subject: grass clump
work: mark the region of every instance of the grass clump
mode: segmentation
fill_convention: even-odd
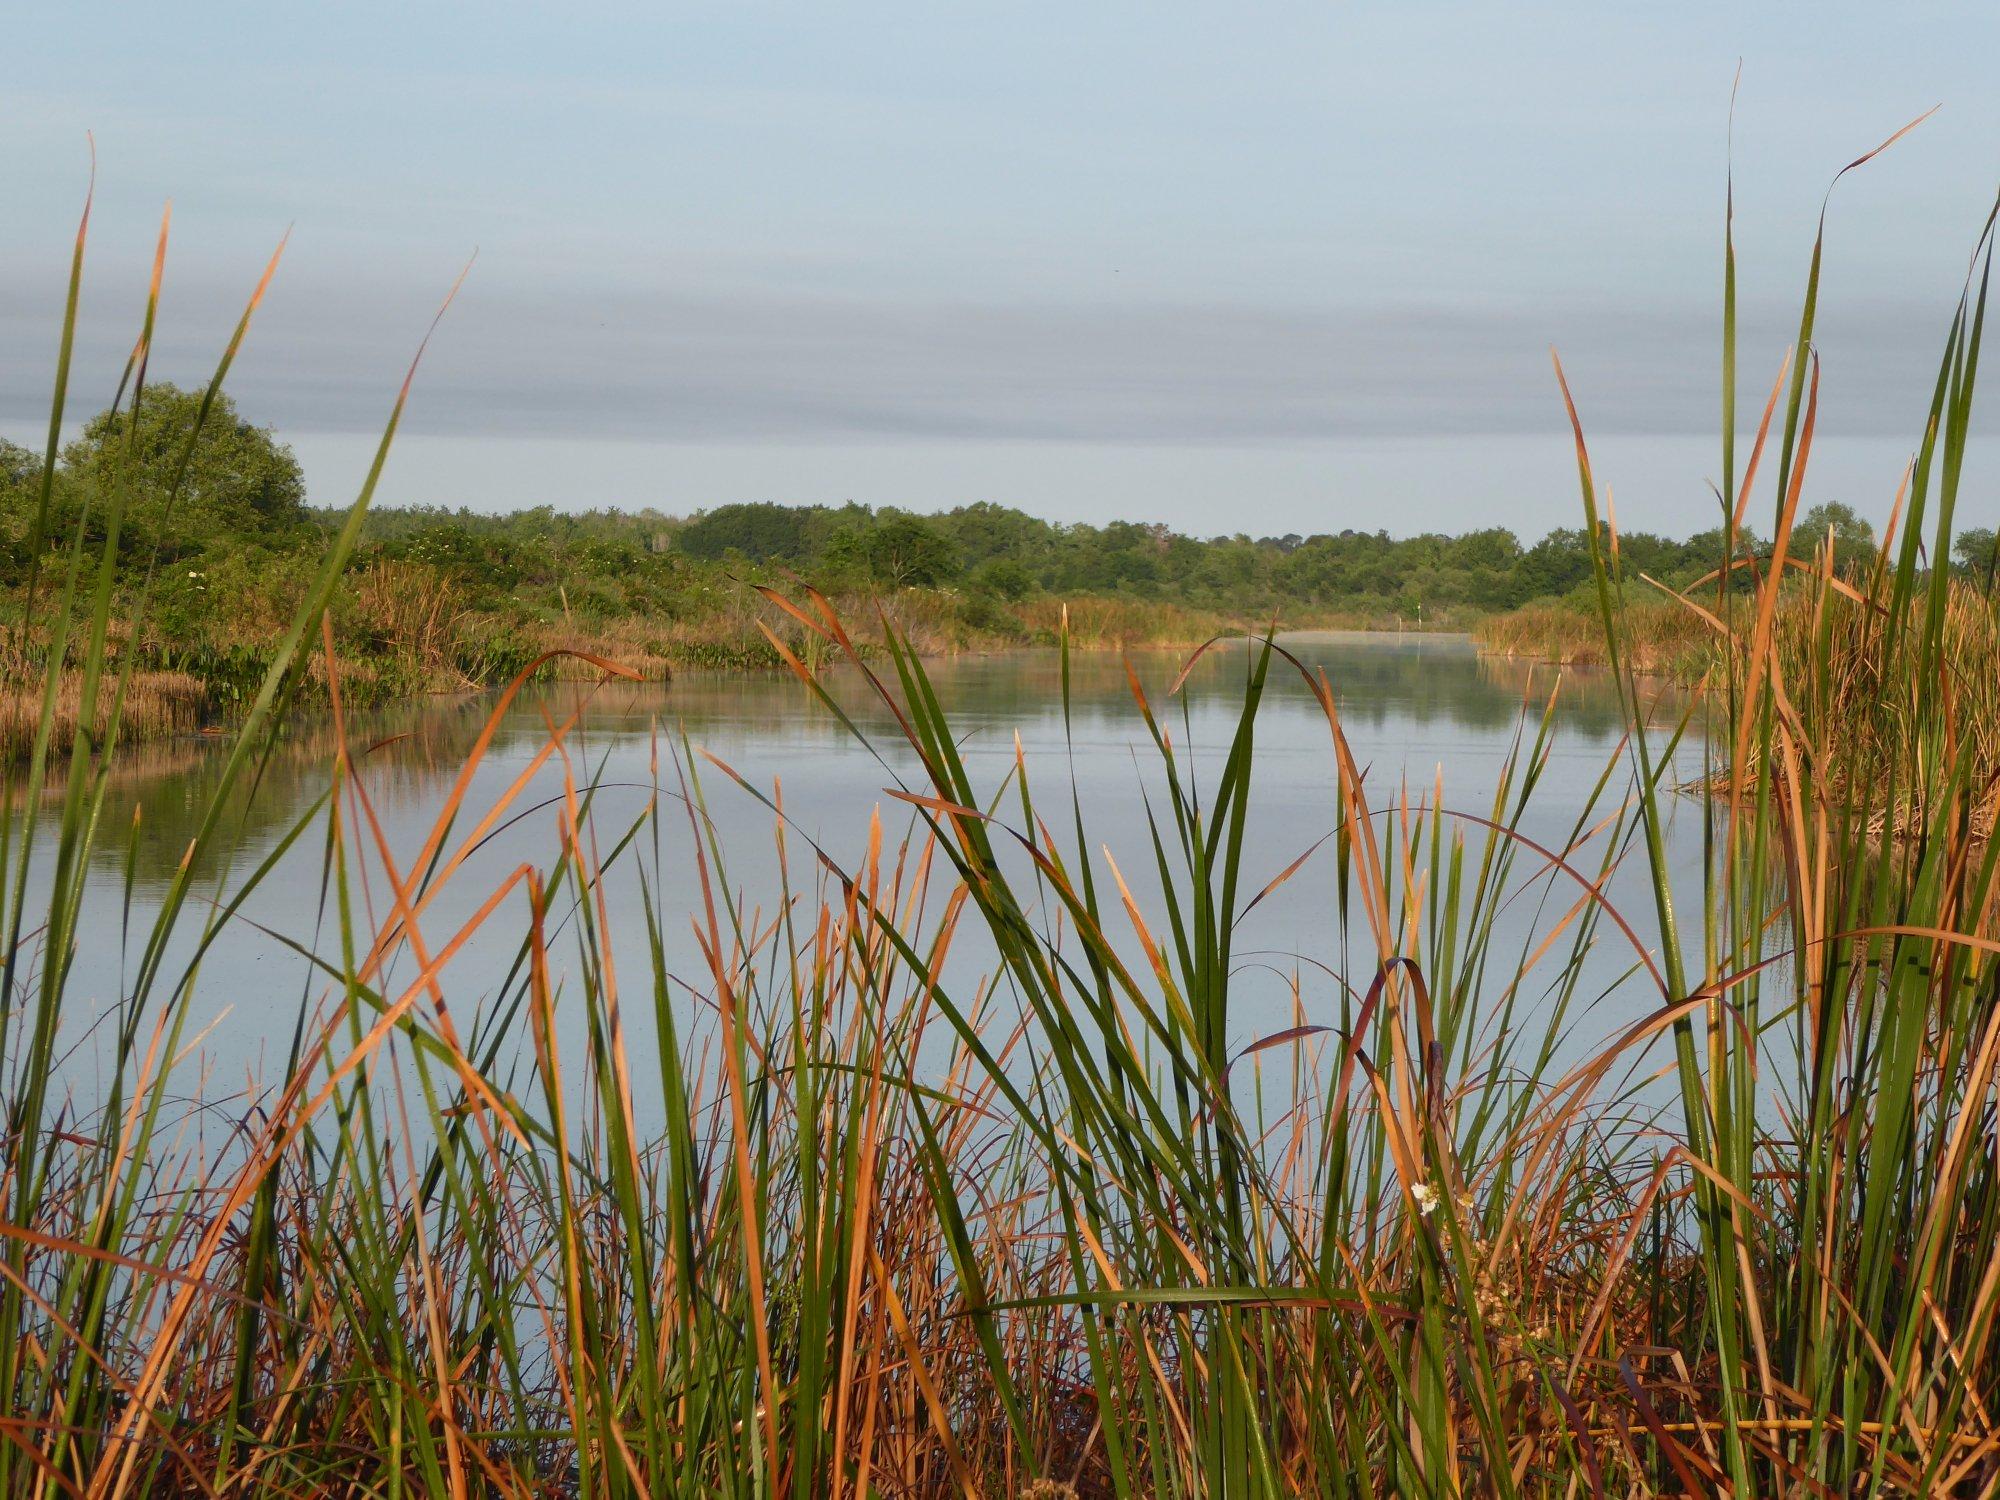
[[[182,672],[145,672],[132,675],[121,711],[121,720],[137,738],[165,738],[194,732],[208,720],[210,702],[208,687],[197,678]],[[40,682],[32,678],[24,683],[17,678],[0,689],[0,744],[24,747],[31,745],[40,726],[45,696]],[[82,707],[82,674],[65,672],[59,680],[49,731],[49,749],[64,753],[78,738]]]
[[[1752,602],[1739,594],[1710,592],[1699,580],[1682,594],[1660,592],[1621,603],[1616,648],[1626,669],[1721,696],[1750,674],[1753,648],[1762,652],[1774,683],[1804,699],[1794,706],[1817,733],[1792,745],[1815,782],[1865,801],[1895,787],[1895,808],[1877,807],[1869,815],[1874,829],[1899,834],[1922,827],[1921,784],[1903,776],[1902,769],[1937,730],[1936,701],[1947,703],[1951,742],[1966,754],[1969,783],[1990,786],[2000,774],[2000,676],[1990,668],[2000,660],[2000,602],[1962,568],[1944,579],[1937,595],[1896,596],[1890,538],[1871,565],[1837,569],[1826,547],[1775,587],[1767,637],[1761,644],[1724,617],[1741,616]],[[1493,654],[1602,668],[1614,649],[1577,603],[1545,603],[1480,623],[1474,635]],[[1899,648],[1912,631],[1929,629],[1934,618],[1939,654],[1922,664]],[[1992,827],[1994,810],[1983,803],[1974,814],[1981,831]],[[1761,774],[1755,758],[1741,769],[1746,778]],[[1728,782],[1727,767],[1716,773],[1717,786]]]
[[[121,572],[122,488],[55,540],[48,651],[24,797],[0,803],[3,1133],[0,1137],[0,1488],[10,1493],[892,1496],[1988,1494],[2000,1480],[1997,853],[1977,836],[1985,753],[1955,691],[1894,693],[1863,778],[1828,770],[1856,698],[1878,684],[1945,682],[1984,629],[1933,558],[1949,557],[1985,297],[1985,261],[1956,314],[1900,531],[1863,588],[1788,563],[1815,434],[1819,372],[1805,359],[1740,470],[1725,431],[1724,533],[1734,534],[1761,472],[1775,497],[1769,565],[1704,608],[1717,651],[1699,894],[1669,869],[1672,776],[1690,725],[1656,718],[1629,626],[1649,588],[1600,510],[1581,419],[1574,424],[1590,581],[1625,736],[1562,839],[1531,838],[1525,821],[1556,740],[1555,711],[1526,719],[1491,800],[1474,809],[1368,774],[1348,748],[1337,687],[1266,639],[1197,653],[1241,683],[1240,711],[1217,746],[1133,682],[1151,814],[1145,848],[1099,851],[1082,794],[1022,759],[983,780],[963,754],[903,618],[864,639],[823,591],[767,587],[758,604],[767,650],[856,735],[875,722],[890,809],[858,850],[820,848],[786,818],[782,795],[666,739],[640,815],[612,820],[571,714],[506,785],[479,774],[505,703],[548,659],[524,660],[428,826],[386,830],[366,759],[347,743],[336,594],[357,554],[375,476],[345,516],[252,689],[199,833],[155,903],[100,911],[85,880],[132,682],[151,592]],[[324,920],[282,1068],[236,1095],[183,1103],[177,1073],[204,956],[243,932],[242,905],[289,848],[323,849]],[[1323,852],[1252,847],[1260,708],[1276,692],[1306,694],[1326,719]],[[233,853],[229,821],[312,670],[334,709],[327,794],[276,837]],[[1323,921],[1292,960],[1293,1012],[1265,1030],[1244,1007],[1245,915],[1291,880],[1324,885]],[[711,792],[762,799],[779,840],[772,886],[744,891],[706,814]],[[552,779],[547,852],[474,889],[476,855]],[[110,1010],[83,1018],[68,977],[78,946],[117,929],[131,957]],[[62,1071],[66,1025],[104,1027],[105,1083],[85,1096]],[[614,963],[607,883],[641,891],[643,962]],[[1611,953],[1622,1018],[1578,1052]],[[75,753],[50,759],[68,670],[78,677]],[[673,865],[697,870],[697,911],[660,909]],[[65,391],[59,378],[41,494],[50,497]],[[466,977],[473,943],[501,955],[501,977]],[[122,400],[145,410],[145,337]],[[633,676],[603,655],[572,668]]]
[[[1601,620],[1589,600],[1543,600],[1476,622],[1472,634],[1482,648],[1494,654],[1566,665],[1602,667],[1610,655]],[[1698,616],[1667,600],[1631,602],[1620,621],[1627,661],[1643,672],[1689,682],[1698,679],[1715,662],[1717,638]]]

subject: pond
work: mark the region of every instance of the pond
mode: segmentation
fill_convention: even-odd
[[[667,684],[557,682],[528,689],[503,714],[469,786],[450,842],[455,847],[548,745],[550,724],[581,714],[566,746],[572,776],[594,786],[595,846],[605,854],[658,797],[658,871],[650,894],[682,1003],[699,1010],[709,985],[690,927],[704,894],[681,778],[698,791],[723,858],[711,885],[769,918],[781,898],[773,812],[705,759],[710,755],[784,807],[794,896],[811,896],[822,877],[808,841],[845,869],[861,858],[876,816],[891,847],[913,828],[913,809],[886,792],[915,762],[896,745],[894,720],[852,669],[833,668],[824,681],[883,755],[879,758],[787,674],[686,674]],[[171,978],[194,956],[202,913],[232,898],[296,825],[307,825],[243,900],[239,920],[201,957],[183,1041],[189,1092],[229,1093],[281,1074],[301,1013],[324,1003],[329,983],[300,950],[336,961],[339,950],[324,849],[333,734],[323,721],[294,729],[227,815],[236,852],[196,880],[202,906],[174,937]],[[1074,784],[1096,870],[1114,858],[1150,922],[1160,917],[1147,805],[1160,809],[1161,767],[1117,653],[1074,655],[1067,722],[1056,653],[1026,652],[928,663],[972,774],[989,796],[1013,773],[1017,743],[1039,803],[1065,850],[1073,849],[1069,789]],[[1441,780],[1445,808],[1485,816],[1510,755],[1533,738],[1557,676],[1553,669],[1482,657],[1463,636],[1322,634],[1287,636],[1287,649],[1327,676],[1374,808],[1427,803]],[[1330,832],[1337,816],[1334,764],[1326,718],[1294,669],[1279,663],[1258,719],[1246,884],[1254,892],[1317,844],[1318,851],[1240,927],[1231,1020],[1245,1044],[1295,1020],[1333,1015],[1353,957],[1339,948]],[[129,994],[144,933],[214,793],[227,744],[189,740],[130,751],[109,794],[65,1021],[75,1051],[66,1073],[81,1094],[102,1061],[89,1023]],[[347,738],[383,836],[401,868],[420,852],[495,704],[490,696],[413,703],[351,721]],[[1624,798],[1630,775],[1618,757],[1622,731],[1614,692],[1602,676],[1570,673],[1557,694],[1546,764],[1519,829],[1538,843],[1561,850]],[[565,800],[561,757],[550,757],[423,917],[433,950],[467,921],[512,870],[556,862]],[[1211,783],[1237,721],[1245,657],[1240,645],[1207,655],[1170,698],[1185,651],[1135,651],[1129,661],[1198,786]],[[526,928],[527,896],[517,890],[468,939],[442,976],[461,1028],[495,1003]],[[650,992],[645,892],[628,848],[603,883],[613,952],[627,989]],[[1606,942],[1581,990],[1598,1011],[1569,1018],[1583,1048],[1657,999],[1630,976],[1631,948]],[[1545,876],[1509,906],[1502,938],[1526,944],[1574,902],[1581,887]],[[1699,806],[1672,798],[1675,883],[1699,891]],[[1606,886],[1648,943],[1655,928],[1640,855]],[[351,894],[361,928],[388,920],[388,889],[372,846]],[[974,935],[954,949],[955,981],[970,985],[992,954]],[[651,1046],[648,1001],[629,1005],[634,1048]],[[576,948],[572,922],[551,948],[559,981]],[[1691,735],[1675,774],[1694,776],[1701,752]],[[1576,859],[1593,872],[1602,856],[1601,834]],[[1018,800],[1010,795],[997,810],[1018,824]],[[404,955],[392,993],[416,972]],[[373,844],[364,817],[348,838]],[[655,834],[636,841],[650,865]],[[1460,823],[1475,845],[1486,830]]]

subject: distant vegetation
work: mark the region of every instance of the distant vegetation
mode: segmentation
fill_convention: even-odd
[[[794,622],[759,599],[750,585],[806,580],[867,621],[875,604],[924,653],[995,649],[1053,641],[1061,606],[1070,605],[1076,644],[1192,643],[1234,623],[1460,628],[1522,609],[1492,634],[1495,647],[1564,660],[1590,655],[1602,637],[1590,616],[1588,536],[1560,528],[1526,546],[1506,528],[1395,538],[1380,530],[1198,538],[1145,522],[1060,525],[990,502],[929,514],[860,505],[795,507],[763,502],[725,504],[682,519],[651,511],[527,509],[501,514],[427,507],[372,511],[336,599],[333,621],[350,697],[358,701],[497,683],[552,646],[585,650],[656,677],[679,667],[777,666],[761,625],[808,649]],[[37,457],[0,440],[0,625],[20,626],[31,572],[58,577],[66,548],[101,546],[113,491],[127,494],[116,545],[127,595],[151,574],[127,734],[170,733],[229,711],[261,678],[342,513],[308,506],[303,475],[291,451],[221,398],[190,450],[200,397],[163,383],[149,387],[135,419],[101,412],[62,453],[43,535],[34,533],[42,478]],[[1724,542],[1719,529],[1677,541],[1634,531],[1619,538],[1625,567],[1682,587],[1718,566]],[[1832,535],[1841,565],[1874,555],[1870,525],[1837,503],[1805,516],[1802,535]],[[47,621],[7,630],[24,671],[41,667]],[[1957,539],[1968,571],[1991,568],[1993,534],[1973,531]],[[33,727],[21,704],[0,703],[0,739],[18,746]],[[168,501],[184,448],[189,454],[178,498]],[[1738,556],[1754,556],[1761,543],[1744,536]],[[65,742],[75,726],[63,716],[55,732]]]
[[[674,614],[707,590],[741,579],[800,577],[829,592],[940,591],[1002,607],[1041,597],[1118,599],[1170,604],[1247,619],[1333,615],[1379,624],[1461,623],[1543,599],[1574,595],[1591,580],[1588,538],[1579,528],[1559,528],[1527,546],[1507,528],[1397,538],[1379,530],[1196,538],[1157,523],[1059,524],[990,502],[929,514],[851,504],[839,507],[737,502],[681,519],[650,512],[524,510],[500,515],[429,508],[377,511],[370,519],[371,554],[435,566],[486,609],[560,607],[566,580],[568,608],[606,619],[626,613]],[[1717,566],[1723,542],[1719,529],[1678,541],[1639,532],[1620,537],[1627,566],[1684,585]],[[1806,526],[1835,527],[1864,551],[1873,549],[1870,527],[1845,506],[1829,505],[1808,516]],[[1749,536],[1738,538],[1743,556],[1759,545]]]

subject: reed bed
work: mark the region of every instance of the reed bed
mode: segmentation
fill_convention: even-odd
[[[1971,579],[1946,578],[1941,591],[1896,600],[1888,585],[1894,537],[1890,537],[1872,569],[1851,568],[1837,575],[1828,556],[1810,560],[1809,577],[1790,576],[1778,587],[1765,642],[1724,620],[1749,609],[1749,599],[1692,588],[1673,602],[1650,600],[1620,610],[1618,645],[1626,669],[1684,684],[1698,693],[1726,694],[1753,670],[1752,650],[1760,651],[1779,692],[1792,684],[1808,700],[1796,707],[1815,732],[1790,747],[1808,764],[1800,769],[1837,800],[1870,804],[1862,814],[1878,836],[1903,837],[1927,828],[1926,780],[1905,775],[1906,765],[1928,753],[1924,740],[1938,733],[1937,707],[1943,704],[1953,753],[1964,753],[1969,787],[1993,787],[2000,767],[2000,601]],[[1603,666],[1612,654],[1600,625],[1594,646],[1576,641],[1587,623],[1578,604],[1548,602],[1481,623],[1474,634],[1489,654],[1574,665]],[[1762,776],[1761,746],[1740,769],[1718,763],[1705,780],[1717,791]],[[1931,629],[1934,614],[1937,656],[1919,665],[1901,648],[1911,634]],[[1969,816],[1982,838],[1995,826],[1994,799],[1974,796]]]
[[[204,724],[212,703],[205,685],[185,672],[133,672],[121,710],[121,723],[136,737],[157,739],[192,733]],[[42,719],[47,694],[42,680],[17,681],[0,685],[0,758],[23,757],[31,750]],[[53,752],[65,752],[75,742],[82,716],[84,674],[78,671],[64,671],[56,681],[48,743]]]
[[[1823,729],[1809,748],[1810,772],[1844,800],[1869,806],[1869,816],[1896,833],[1923,830],[1930,820],[1921,799],[1933,789],[1926,778],[1906,778],[1902,769],[1934,753],[1965,757],[1965,791],[1973,797],[1970,815],[1981,833],[1993,827],[1993,799],[1977,795],[2000,777],[2000,606],[1982,588],[1962,579],[1950,579],[1941,596],[1904,601],[1901,620],[1889,620],[1891,602],[1883,591],[1865,592],[1867,581],[1856,577],[1854,589],[1793,588],[1774,615],[1774,656],[1781,682],[1794,683],[1812,700],[1804,711]],[[1900,647],[1912,633],[1933,630],[1938,654],[1919,676]],[[1882,805],[1888,787],[1897,787],[1893,808]],[[1942,732],[1945,738],[1935,747],[1925,742]]]
[[[1601,617],[1590,601],[1551,600],[1537,602],[1478,620],[1471,629],[1475,639],[1488,653],[1564,665],[1605,666],[1609,653]],[[1666,600],[1631,602],[1621,619],[1621,641],[1628,664],[1645,673],[1692,681],[1703,675],[1716,659],[1717,638],[1697,615]]]
[[[1892,545],[1863,589],[1786,561],[1815,435],[1819,371],[1804,357],[1772,397],[1743,466],[1724,431],[1725,514],[1773,495],[1775,556],[1743,593],[1670,602],[1720,639],[1699,897],[1673,882],[1666,839],[1687,718],[1664,718],[1626,633],[1647,587],[1624,573],[1577,418],[1576,450],[1606,664],[1627,732],[1563,840],[1524,831],[1558,733],[1555,709],[1527,715],[1492,800],[1471,808],[1356,765],[1333,684],[1266,639],[1226,647],[1242,705],[1225,743],[1205,744],[1133,681],[1152,827],[1144,847],[1104,851],[1060,766],[974,777],[903,620],[850,629],[848,609],[806,590],[762,594],[765,647],[858,736],[882,722],[883,811],[860,848],[815,847],[768,789],[662,731],[644,810],[612,819],[569,715],[506,786],[477,777],[502,710],[548,657],[521,664],[416,849],[385,830],[368,757],[349,741],[330,609],[410,387],[396,401],[372,473],[255,686],[186,856],[146,906],[107,904],[87,880],[134,674],[109,654],[121,499],[114,474],[92,534],[58,540],[49,619],[79,622],[75,753],[51,758],[63,675],[45,678],[21,797],[1,801],[0,1491],[31,1495],[1265,1496],[1987,1495],[2000,1486],[1999,1015],[1985,752],[1965,709],[1985,628],[1926,559],[1948,556],[1981,330],[1986,261],[1950,321],[1936,402]],[[274,1076],[185,1094],[203,957],[244,932],[243,905],[288,849],[323,849],[320,935],[291,949],[312,976]],[[1325,840],[1252,848],[1260,705],[1274,692],[1306,693],[1325,716]],[[311,671],[334,709],[326,794],[290,827],[239,850],[234,819]],[[1282,1025],[1251,1027],[1242,919],[1277,888],[1310,878],[1326,892]],[[722,795],[760,799],[778,840],[775,884],[743,890],[707,810]],[[547,852],[470,891],[479,851],[555,784]],[[100,1014],[69,980],[78,947],[116,935],[127,956],[120,992]],[[1863,779],[1828,769],[1856,701],[1892,701]],[[641,892],[646,963],[613,963],[611,884]],[[89,1093],[63,1067],[80,1026],[107,1058]],[[1786,574],[1809,587],[1815,629],[1790,643]],[[696,911],[662,909],[669,868],[698,872]],[[499,985],[464,977],[473,944],[512,956]],[[560,662],[608,679],[636,674],[595,652]],[[142,400],[152,306],[123,396]],[[1907,807],[1902,839],[1875,837],[1874,816]],[[1609,894],[1632,864],[1645,910]]]

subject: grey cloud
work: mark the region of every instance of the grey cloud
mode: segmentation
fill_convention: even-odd
[[[1589,425],[1601,432],[1680,433],[1713,429],[1719,345],[1713,308],[1526,307],[1478,311],[1438,305],[1364,310],[1157,301],[1088,306],[811,299],[750,291],[681,294],[582,285],[568,298],[478,285],[474,285],[435,341],[409,423],[413,432],[694,442],[1027,441],[1249,445],[1357,437],[1556,432],[1562,421],[1546,350],[1560,346]],[[329,279],[273,300],[232,385],[249,415],[289,432],[365,431],[380,424],[411,340],[428,315],[407,293],[368,295]],[[1857,435],[1915,434],[1927,399],[1947,308],[1911,303],[1829,309],[1823,329],[1826,429]],[[12,430],[45,414],[53,329],[49,309],[11,292],[0,298],[0,415]],[[1794,330],[1786,317],[1751,312],[1742,331],[1745,421]],[[126,347],[92,328],[84,346],[77,404],[108,387]],[[154,371],[185,380],[204,367],[197,340],[170,333]],[[190,326],[226,328],[228,303],[195,287],[179,303]]]

